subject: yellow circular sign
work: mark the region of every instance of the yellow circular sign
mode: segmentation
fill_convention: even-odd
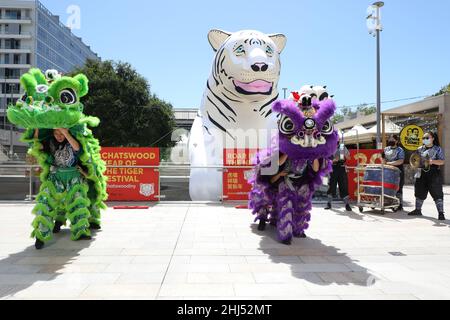
[[[416,125],[411,125],[406,127],[402,130],[402,131],[400,135],[401,143],[405,149],[406,149],[410,151],[415,151],[420,147],[421,147],[423,143],[422,139],[423,141],[424,132],[422,128]]]

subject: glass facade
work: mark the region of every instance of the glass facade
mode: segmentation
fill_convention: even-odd
[[[87,59],[98,59],[98,56],[94,53],[78,38],[72,34],[70,30],[60,22],[58,18],[52,15],[43,5],[38,2],[37,11],[37,20],[36,41],[37,45],[36,52],[36,63],[37,67],[43,70],[51,69],[55,69],[63,73],[67,73],[75,68],[83,65]]]

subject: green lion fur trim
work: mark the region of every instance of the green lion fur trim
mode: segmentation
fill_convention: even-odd
[[[81,218],[72,228],[72,239],[77,239],[83,235],[90,235],[88,228],[90,222],[100,225],[100,209],[106,209],[105,201],[107,200],[106,185],[107,180],[104,174],[106,166],[100,155],[100,146],[89,127],[97,127],[101,121],[97,117],[86,116],[83,112],[84,108],[79,99],[88,94],[89,80],[85,75],[81,74],[71,77],[45,74],[38,69],[32,69],[22,76],[20,81],[26,95],[13,106],[9,106],[7,113],[8,118],[13,124],[26,129],[21,140],[30,145],[29,154],[36,158],[42,172],[40,176],[42,184],[34,213],[40,213],[44,215],[37,215],[33,224],[34,229],[33,236],[45,242],[50,239],[51,235],[43,235],[40,226],[51,229],[55,220],[62,222],[67,217],[72,222]],[[52,138],[54,128],[68,128],[71,134],[81,145],[82,151],[79,156],[81,168],[85,176],[85,183],[75,186],[68,192],[59,193],[53,181],[49,181],[51,165],[53,157],[43,151],[43,143]],[[39,129],[39,137],[35,139],[35,129]],[[82,196],[74,199],[75,194],[79,192]],[[56,213],[65,213],[65,217]]]

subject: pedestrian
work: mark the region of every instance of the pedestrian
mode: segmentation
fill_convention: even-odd
[[[383,155],[383,160],[384,164],[396,167],[400,170],[400,185],[399,190],[397,194],[400,204],[396,211],[403,211],[403,189],[405,181],[404,160],[405,162],[405,151],[399,146],[400,140],[398,135],[392,135],[389,139],[387,148],[385,148]]]
[[[445,220],[444,207],[444,203],[443,182],[440,168],[445,164],[444,154],[439,142],[437,134],[433,132],[427,132],[423,138],[423,146],[418,149],[417,152],[421,159],[421,166],[417,170],[415,177],[416,178],[415,187],[416,209],[409,214],[409,216],[422,216],[422,209],[424,202],[427,198],[429,193],[434,200],[438,211],[440,221]]]
[[[335,155],[332,160],[333,160],[332,172],[330,176],[328,195],[328,201],[327,205],[326,210],[332,210],[332,203],[333,199],[337,197],[337,188],[339,185],[339,193],[345,204],[346,210],[350,212],[353,211],[350,205],[350,199],[348,189],[348,178],[346,166],[346,161],[350,159],[350,153],[343,142],[341,145],[338,141],[338,149]]]

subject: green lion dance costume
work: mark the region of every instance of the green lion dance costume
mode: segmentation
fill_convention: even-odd
[[[31,237],[36,238],[36,248],[41,249],[47,241],[51,240],[52,234],[58,232],[68,219],[71,225],[71,239],[75,241],[82,239],[90,239],[90,229],[100,229],[100,210],[106,208],[104,202],[107,198],[106,189],[106,179],[103,174],[106,170],[105,163],[101,160],[99,143],[88,127],[96,127],[100,122],[98,118],[85,116],[79,99],[88,94],[88,80],[86,76],[81,74],[74,77],[61,76],[54,70],[47,71],[45,75],[38,69],[31,69],[28,73],[22,76],[20,82],[25,91],[25,95],[15,105],[8,108],[8,119],[16,125],[27,129],[21,140],[30,144],[29,154],[35,157],[42,169],[41,178],[42,185],[36,200],[37,204],[32,212],[36,215],[32,225],[34,230]],[[53,137],[55,129],[63,128],[67,136],[74,138],[79,145],[78,151],[74,152],[73,148],[67,144],[59,145]]]

